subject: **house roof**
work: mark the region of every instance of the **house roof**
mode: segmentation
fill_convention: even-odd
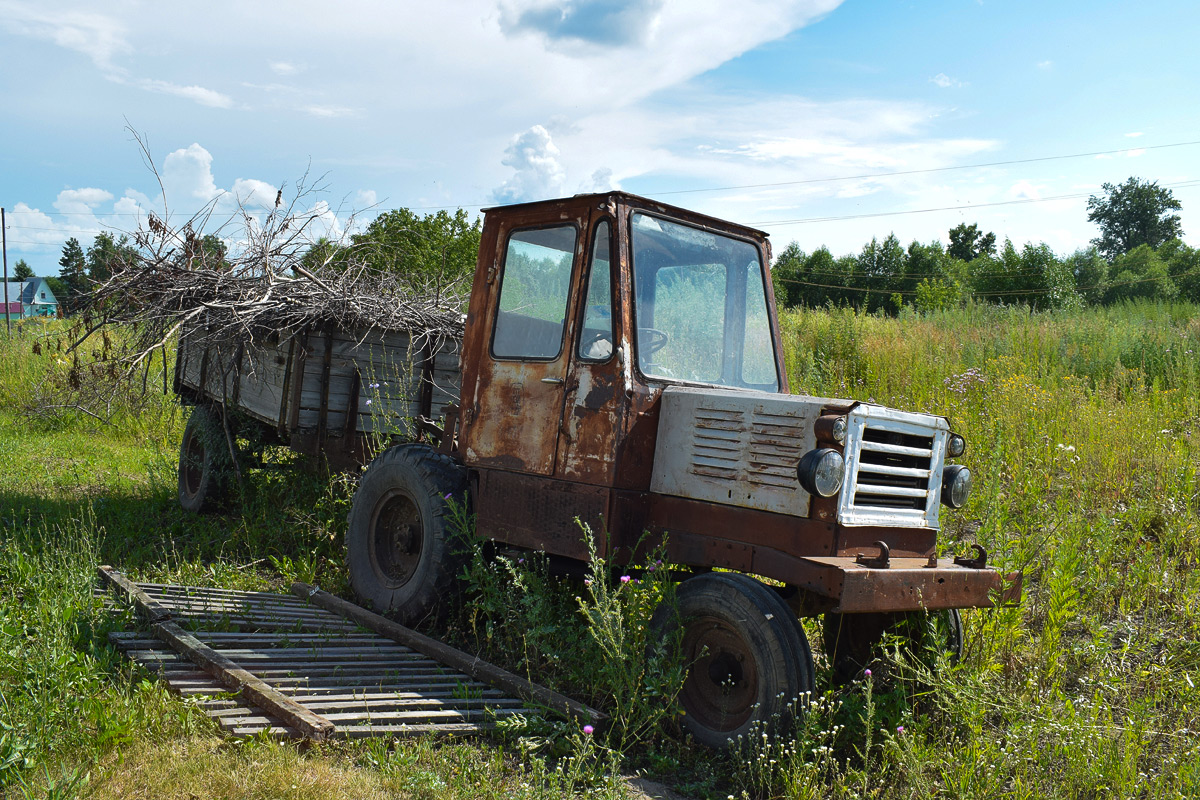
[[[7,285],[9,302],[19,301],[26,305],[56,305],[59,301],[44,278],[36,277],[25,281],[8,281]],[[0,304],[3,304],[3,287],[0,285]]]
[[[7,314],[21,314],[23,311],[23,304],[18,300],[16,301],[10,301],[7,305]],[[0,301],[0,306],[4,305],[2,301]]]

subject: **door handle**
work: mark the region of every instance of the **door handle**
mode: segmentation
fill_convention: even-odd
[[[540,379],[542,383],[554,385],[561,385],[564,383],[564,379],[560,378],[552,377],[544,377]]]

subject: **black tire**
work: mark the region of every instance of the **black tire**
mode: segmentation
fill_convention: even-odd
[[[718,750],[727,747],[732,740],[787,725],[813,688],[813,661],[805,634],[787,605],[776,593],[753,578],[735,573],[705,573],[682,582],[677,591],[679,619],[669,607],[659,607],[651,622],[653,628],[661,638],[672,634],[682,619],[681,655],[689,669],[679,698],[684,712],[679,720],[682,728],[701,744]]]
[[[186,425],[180,449],[178,476],[178,495],[181,508],[196,513],[214,510],[224,505],[228,499],[232,485],[233,463],[219,410],[207,405],[201,405],[193,408]]]
[[[446,611],[447,601],[454,597],[459,575],[467,559],[466,546],[447,525],[448,496],[463,502],[466,479],[464,470],[447,457],[424,445],[409,444],[390,448],[372,461],[360,479],[348,519],[347,558],[351,587],[360,601],[409,625]]]
[[[930,612],[870,613],[841,614],[825,613],[823,624],[823,639],[825,650],[833,669],[835,682],[844,683],[852,680],[875,659],[879,643],[887,633],[896,633],[910,638],[918,655],[931,654],[939,650],[948,654],[954,664],[961,658],[964,646],[964,637],[961,616],[957,609]]]

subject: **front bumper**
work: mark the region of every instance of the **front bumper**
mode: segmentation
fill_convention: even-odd
[[[977,568],[956,564],[953,559],[892,557],[885,567],[866,566],[853,557],[805,557],[797,560],[799,587],[834,601],[838,604],[831,610],[839,613],[882,612],[1011,606],[1020,602],[1023,575],[1019,572],[1005,574],[989,568]]]

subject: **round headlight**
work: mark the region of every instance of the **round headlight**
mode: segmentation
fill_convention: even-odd
[[[835,450],[826,448],[809,451],[802,458],[797,469],[798,478],[802,486],[807,492],[823,497],[830,497],[838,493],[841,487],[845,471],[845,463],[841,454]]]
[[[960,434],[951,433],[947,443],[947,455],[954,458],[959,457],[965,452],[966,443],[964,438]]]
[[[835,421],[832,428],[832,435],[835,441],[839,443],[844,443],[846,435],[847,423],[846,417],[842,416]]]
[[[952,508],[959,508],[963,506],[969,497],[971,486],[971,474],[969,469],[962,465],[949,465],[944,468],[942,487],[942,502]]]

